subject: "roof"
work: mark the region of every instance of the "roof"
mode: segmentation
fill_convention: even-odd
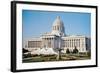
[[[80,35],[71,35],[62,37],[63,38],[86,38],[86,36]]]
[[[42,41],[42,39],[40,38],[32,38],[27,41]]]
[[[55,22],[54,20],[53,26],[63,26],[63,22],[61,21],[60,16],[57,16]]]

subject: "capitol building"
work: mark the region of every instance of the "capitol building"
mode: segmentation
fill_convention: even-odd
[[[90,37],[89,37],[82,35],[66,35],[65,33],[65,29],[63,21],[60,19],[60,16],[57,16],[55,20],[52,25],[52,31],[47,33],[42,34],[41,36],[37,38],[33,38],[26,40],[25,47],[27,49],[32,53],[30,54],[58,54],[58,50],[61,49],[62,49],[61,51],[62,53],[66,53],[66,50],[69,49],[69,51],[73,51],[74,48],[75,50],[75,46],[79,52],[86,52],[90,51],[91,47],[91,41]]]

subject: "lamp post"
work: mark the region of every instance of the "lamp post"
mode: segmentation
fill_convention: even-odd
[[[61,60],[61,49],[62,51],[61,46],[61,37],[59,35],[59,40],[58,45],[59,47],[57,49],[58,53],[57,60]]]

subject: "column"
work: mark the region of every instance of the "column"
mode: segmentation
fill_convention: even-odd
[[[54,37],[52,37],[52,48],[54,48]]]

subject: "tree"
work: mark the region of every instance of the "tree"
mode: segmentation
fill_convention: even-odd
[[[23,49],[23,53],[30,52],[24,48]]]
[[[68,48],[67,47],[66,54],[69,54],[70,52]]]
[[[30,52],[29,54],[29,50],[25,49],[24,47],[22,51],[23,53],[23,58],[27,58],[32,56]],[[25,53],[26,53],[26,54],[25,55]]]
[[[74,49],[73,48],[73,53],[75,53],[75,54],[79,52],[77,48],[76,49],[76,45]]]

